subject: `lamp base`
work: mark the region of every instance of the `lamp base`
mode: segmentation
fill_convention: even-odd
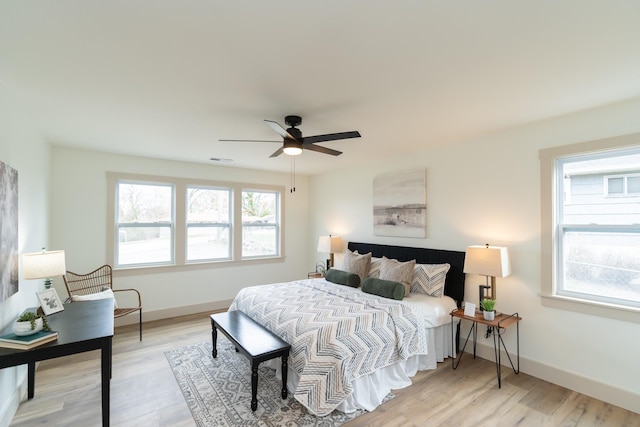
[[[50,289],[52,286],[52,280],[48,278],[44,280],[44,288],[46,289]]]
[[[482,301],[485,299],[492,299],[490,293],[491,287],[487,285],[479,285],[479,306],[482,311]]]

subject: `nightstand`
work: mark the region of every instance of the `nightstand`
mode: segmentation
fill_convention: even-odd
[[[490,333],[493,337],[495,361],[497,371],[498,385],[501,389],[501,357],[500,344],[504,350],[515,373],[519,375],[519,323],[522,318],[518,316],[518,313],[508,314],[496,314],[494,320],[490,321],[484,319],[482,312],[476,311],[474,316],[466,316],[464,313],[464,307],[451,311],[452,341],[454,338],[454,318],[471,321],[472,325],[459,356],[457,363],[455,362],[455,358],[452,358],[452,368],[455,369],[459,366],[461,360],[466,346],[472,333],[473,333],[473,356],[476,357],[476,346],[478,325],[487,325],[487,337]],[[516,342],[517,348],[517,368],[515,367],[504,342],[502,336],[505,330],[512,325],[516,325],[516,330],[517,338]]]
[[[309,279],[314,278],[323,278],[324,276],[324,274],[319,272],[310,272],[309,271],[308,276]]]

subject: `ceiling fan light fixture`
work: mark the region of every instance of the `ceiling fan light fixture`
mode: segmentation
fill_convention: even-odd
[[[302,144],[297,141],[293,140],[285,140],[284,143],[283,152],[288,155],[295,156],[300,155],[302,152]]]

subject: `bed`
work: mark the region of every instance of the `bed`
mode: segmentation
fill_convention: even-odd
[[[333,283],[323,278],[309,279],[243,288],[231,304],[230,310],[241,310],[250,317],[292,345],[289,364],[287,385],[293,396],[313,414],[321,416],[336,410],[349,413],[361,408],[370,411],[380,405],[389,391],[411,385],[411,378],[420,370],[435,369],[438,362],[456,354],[451,334],[450,311],[461,305],[464,295],[464,252],[349,242],[348,247],[350,253],[369,254],[375,259],[384,257],[402,262],[413,260],[418,264],[449,264],[442,297],[414,294],[399,301],[364,292],[360,289]],[[280,370],[280,364],[267,362],[267,366]]]

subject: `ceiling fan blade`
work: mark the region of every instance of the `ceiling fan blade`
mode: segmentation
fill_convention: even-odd
[[[321,135],[311,136],[302,138],[303,144],[314,143],[329,141],[362,137],[358,131],[352,131],[350,132],[346,132],[336,133]]]
[[[272,158],[276,157],[282,154],[284,149],[284,147],[281,147],[277,150],[271,155],[268,157]]]
[[[282,143],[282,141],[262,140],[246,140],[226,139],[220,139],[217,141],[222,142],[261,142],[278,143]]]
[[[316,145],[308,143],[303,144],[303,149],[306,150],[314,151],[318,152],[335,156],[342,154],[342,152],[321,146]]]
[[[295,141],[295,137],[290,134],[287,130],[278,123],[277,122],[265,119],[264,121],[276,132],[284,138],[294,139]]]

